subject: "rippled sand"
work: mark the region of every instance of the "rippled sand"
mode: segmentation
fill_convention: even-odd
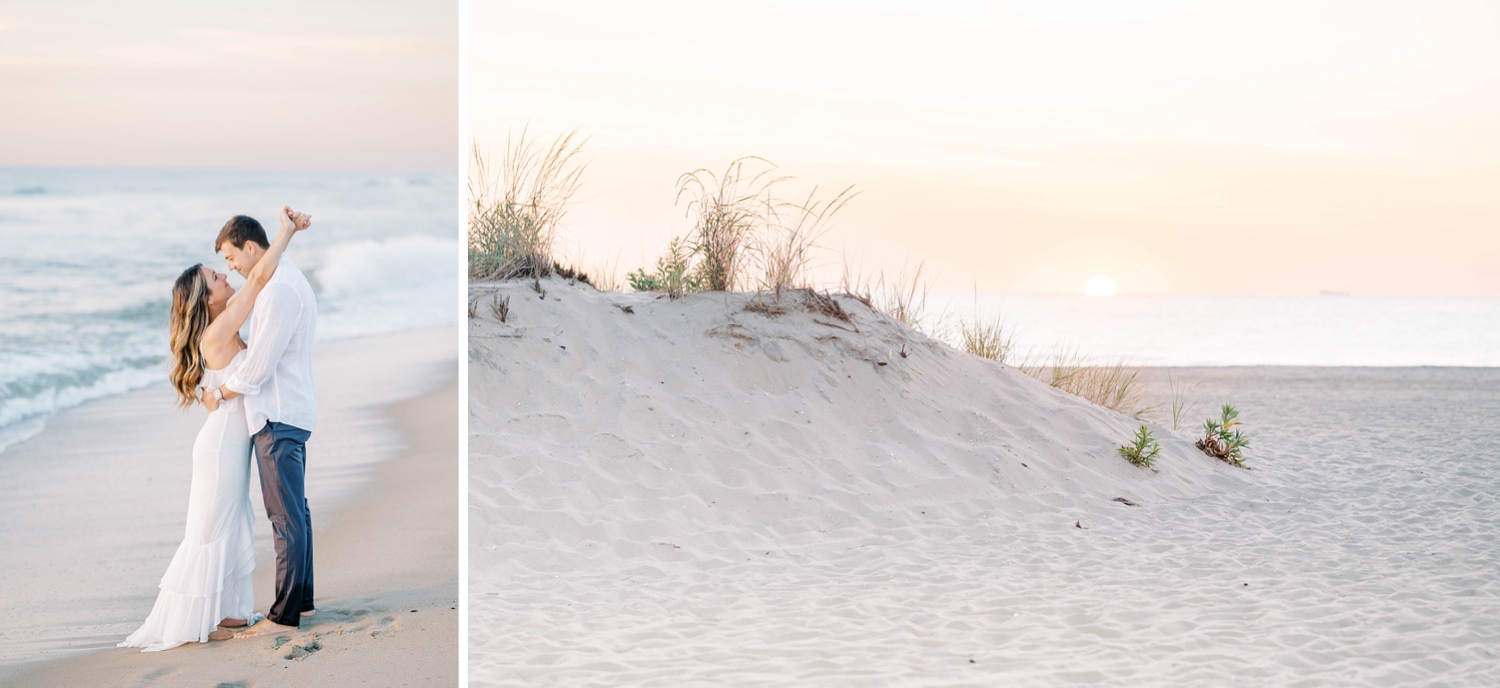
[[[1113,453],[1139,423],[1053,391],[1015,372],[932,343],[847,301],[852,324],[792,306],[781,316],[746,312],[743,297],[704,294],[679,303],[550,284],[545,301],[523,285],[505,285],[512,313],[504,325],[482,304],[470,337],[470,675],[474,685],[720,685],[1397,684],[1493,685],[1500,682],[1499,436],[1484,420],[1500,415],[1500,370],[1262,369],[1172,371],[1176,378],[1201,381],[1189,417],[1201,420],[1225,400],[1237,404],[1253,441],[1248,472],[1211,460],[1191,448],[1191,431],[1154,426],[1166,446],[1156,472],[1132,467]],[[1151,392],[1166,397],[1165,375],[1153,370]],[[491,286],[471,290],[487,306]]]

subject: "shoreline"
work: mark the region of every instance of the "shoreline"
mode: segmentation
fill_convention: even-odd
[[[364,645],[384,639],[407,645],[398,673],[430,668],[430,676],[457,670],[457,530],[454,489],[457,484],[457,365],[451,344],[456,328],[448,326],[327,342],[315,349],[315,369],[319,385],[319,428],[309,446],[308,489],[318,541],[320,614],[274,647],[260,638],[187,646],[159,654],[112,648],[149,610],[157,581],[181,535],[191,443],[202,420],[198,413],[171,413],[170,390],[163,384],[68,409],[51,420],[44,433],[11,448],[3,462],[12,479],[0,491],[0,539],[14,555],[0,571],[0,581],[8,585],[7,616],[31,622],[0,632],[10,651],[0,659],[0,683],[19,679],[29,685],[81,685],[105,683],[138,672],[142,686],[160,677],[223,676],[229,671],[276,677],[276,684],[318,683],[328,678],[316,670],[300,670],[306,678],[288,678],[287,665],[362,666],[390,653]],[[259,500],[258,476],[252,476],[252,503],[256,511],[256,608],[268,603],[275,565],[268,524]],[[380,559],[400,542],[423,564]],[[453,659],[427,665],[409,660],[418,656]]]

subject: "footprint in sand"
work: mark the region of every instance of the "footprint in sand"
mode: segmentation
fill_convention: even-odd
[[[322,649],[321,645],[317,640],[313,640],[301,645],[293,645],[291,652],[285,655],[283,659],[292,660],[300,660]]]
[[[369,633],[372,638],[378,638],[393,634],[399,630],[396,617],[385,617],[378,622],[375,629]]]

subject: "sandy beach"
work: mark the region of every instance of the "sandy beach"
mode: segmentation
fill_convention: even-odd
[[[1164,448],[1154,470],[1131,466],[1115,452],[1141,422],[1051,389],[1009,368],[959,352],[842,298],[847,322],[787,295],[782,313],[757,312],[744,295],[697,294],[675,302],[649,294],[607,294],[551,280],[542,299],[525,283],[470,285],[478,316],[470,322],[470,674],[473,685],[1350,685],[1492,685],[1500,680],[1500,521],[1493,432],[1484,420],[1500,412],[1500,371],[1492,369],[1257,368],[1172,370],[1198,386],[1181,431],[1151,423]],[[1223,401],[1237,404],[1252,441],[1247,471],[1208,458],[1191,446],[1195,433]],[[1152,397],[1167,401],[1166,371],[1153,370],[1146,384]],[[511,299],[506,323],[489,308],[493,294]]]
[[[458,664],[456,367],[452,343],[456,329],[445,327],[330,342],[316,348],[315,365],[319,396],[319,429],[309,444],[308,492],[315,525],[319,612],[294,633],[185,646],[157,654],[113,648],[150,610],[158,581],[182,533],[191,446],[202,412],[177,413],[165,384],[95,402],[58,414],[42,434],[10,449],[0,459],[7,474],[0,506],[0,537],[7,555],[0,569],[0,587],[6,588],[0,683],[43,686],[109,685],[178,686],[450,685],[457,682]],[[258,610],[270,599],[275,561],[254,475],[257,546],[255,589]]]

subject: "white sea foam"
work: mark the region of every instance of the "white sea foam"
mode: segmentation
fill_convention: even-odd
[[[457,285],[455,256],[458,249],[457,241],[424,236],[404,236],[380,241],[358,241],[332,245],[324,249],[322,262],[317,273],[322,293],[332,298],[386,291],[402,291],[412,288],[421,288],[434,283],[452,287]]]
[[[456,261],[458,241],[425,236],[404,236],[385,240],[363,240],[332,245],[323,250],[320,263],[313,271],[320,302],[320,339],[333,339],[450,324],[457,321],[458,272]]]
[[[0,398],[0,454],[9,447],[37,435],[44,428],[46,419],[60,411],[92,401],[142,388],[164,379],[163,370],[141,369],[120,369],[105,374],[91,383],[75,386],[63,386],[44,389],[32,396]]]

